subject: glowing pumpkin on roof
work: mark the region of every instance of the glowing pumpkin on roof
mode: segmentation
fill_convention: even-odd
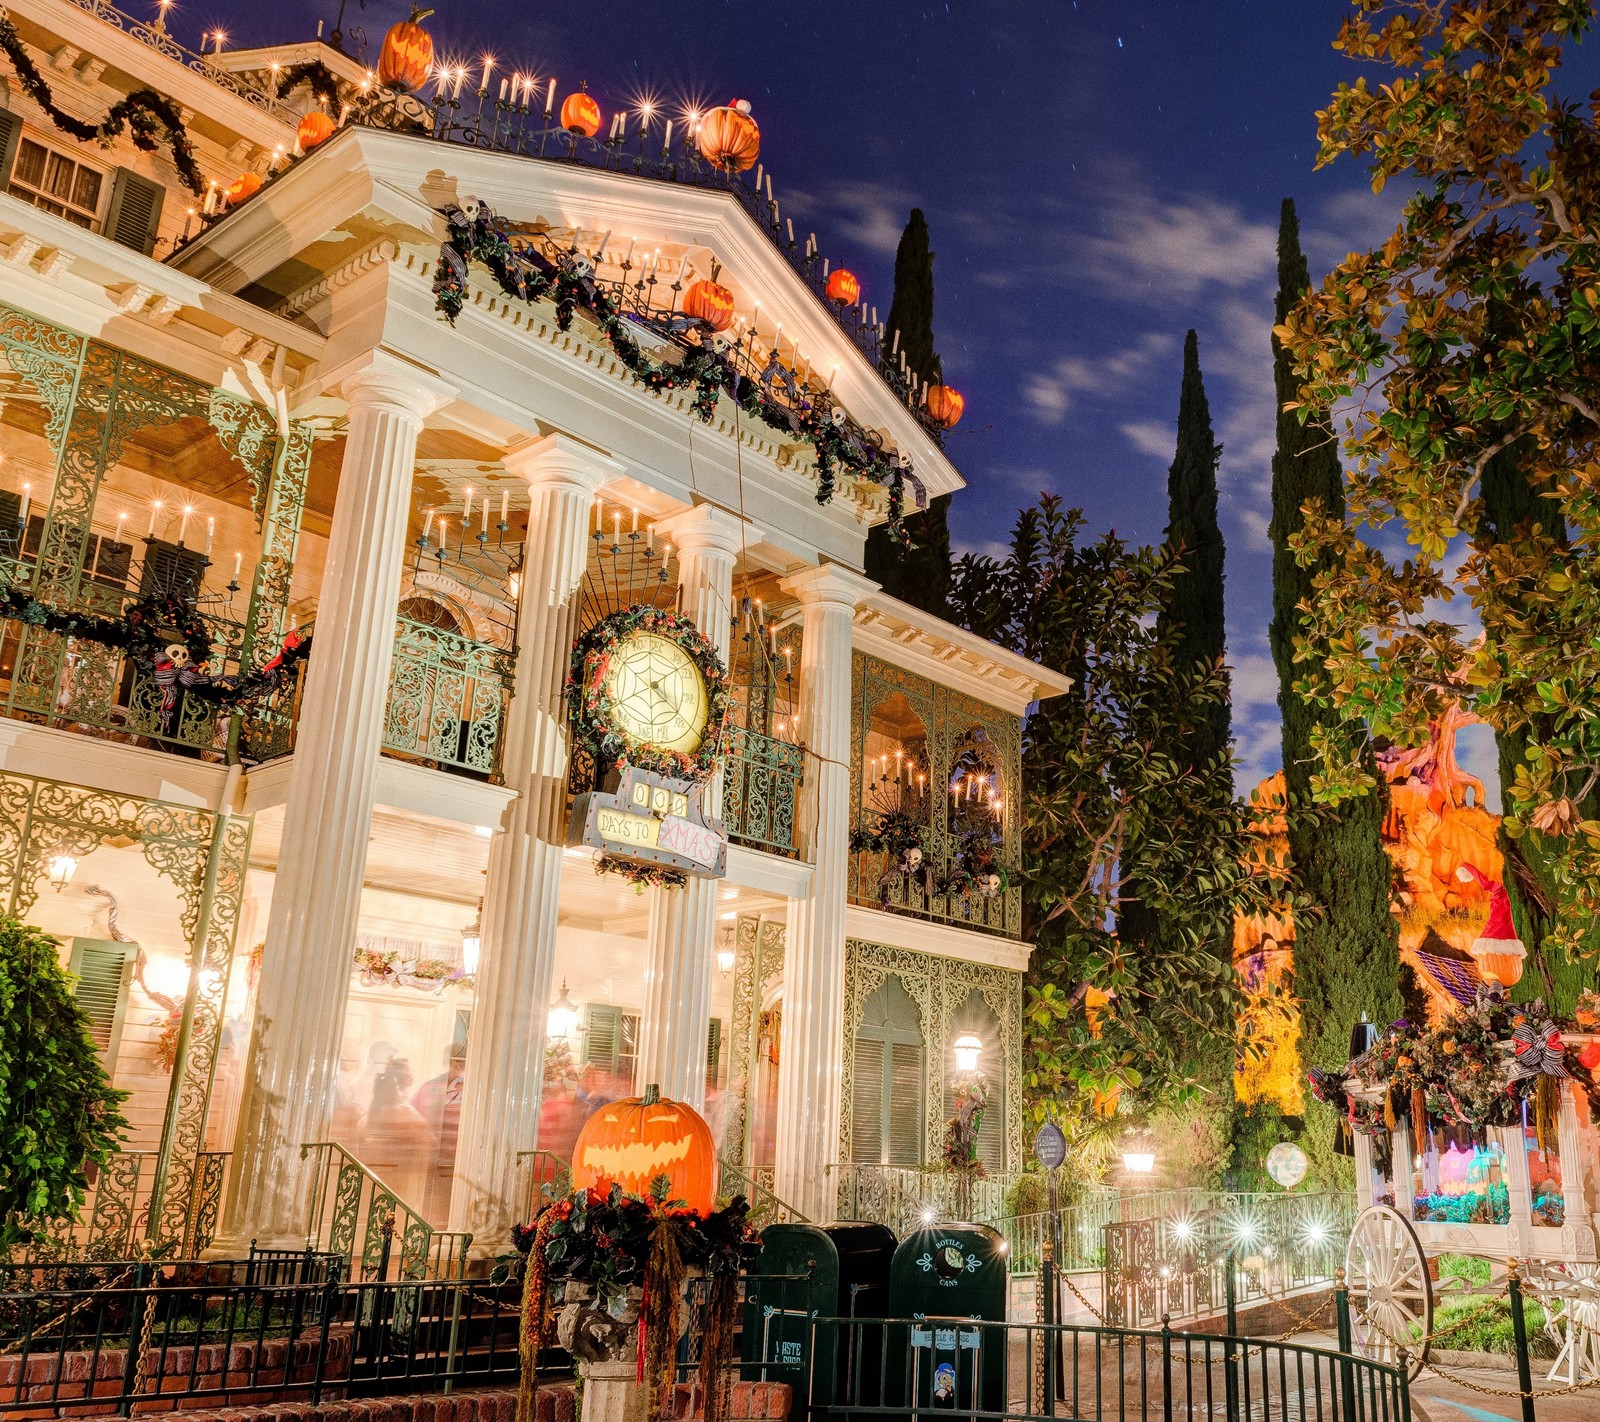
[[[421,88],[431,72],[434,53],[433,41],[419,23],[433,14],[433,10],[420,10],[414,6],[409,19],[395,23],[387,31],[381,48],[377,72],[381,85],[404,92],[408,92]]]
[[[259,174],[248,170],[239,175],[223,192],[228,206],[234,206],[246,200],[261,189],[263,181]]]
[[[718,1167],[715,1145],[709,1126],[687,1103],[660,1098],[652,1085],[643,1097],[619,1100],[602,1107],[589,1118],[578,1135],[572,1154],[572,1187],[608,1190],[614,1182],[626,1194],[647,1198],[653,1180],[664,1175],[668,1181],[667,1199],[680,1201],[699,1214],[709,1214],[715,1203]]]
[[[860,297],[860,284],[855,275],[845,268],[838,268],[829,275],[825,288],[827,299],[842,306],[854,305]]]
[[[321,110],[315,109],[308,112],[301,118],[297,127],[297,137],[302,153],[308,152],[328,139],[335,131],[335,125],[331,117]]]
[[[926,395],[926,407],[933,419],[946,428],[951,428],[959,422],[964,411],[964,397],[957,391],[945,385],[936,384],[928,387]]]
[[[598,103],[583,89],[567,96],[561,107],[560,120],[563,128],[582,137],[593,137],[601,125],[601,113]]]
[[[698,132],[698,143],[702,156],[710,163],[728,172],[745,171],[754,166],[760,153],[760,135],[758,126],[751,116],[751,106],[747,100],[735,99],[729,105],[710,110],[701,122]]]
[[[715,332],[725,331],[731,324],[734,316],[734,297],[730,290],[713,280],[699,279],[689,286],[684,297],[684,314],[703,322]]]

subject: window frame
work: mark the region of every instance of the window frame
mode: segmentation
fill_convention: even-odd
[[[114,183],[115,169],[84,160],[76,152],[57,146],[38,130],[24,123],[7,183],[7,189],[21,200],[92,232],[102,233]],[[99,180],[95,206],[86,223],[77,220],[89,211],[77,202],[58,198],[41,183],[34,183],[20,174],[25,150],[30,143],[45,153],[46,175],[50,158],[72,164],[74,169],[73,186],[76,187],[78,170],[94,174]],[[66,210],[57,213],[56,206]]]

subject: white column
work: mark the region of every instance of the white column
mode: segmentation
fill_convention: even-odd
[[[691,878],[681,889],[654,889],[650,913],[644,1013],[641,1022],[637,1085],[658,1084],[663,1095],[703,1109],[715,943],[717,884],[715,880]],[[733,567],[740,550],[760,535],[734,515],[703,504],[657,523],[657,536],[670,542],[678,559],[682,614],[694,622],[726,664],[730,642]],[[722,785],[720,771],[707,785],[704,804],[708,815],[720,814]]]
[[[245,1096],[240,1115],[224,1235],[229,1245],[294,1243],[305,1238],[310,1174],[299,1147],[328,1138],[386,708],[417,439],[427,417],[454,393],[440,383],[380,355],[337,387],[349,406],[347,434],[307,677],[290,769],[279,857],[267,928]]]
[[[809,894],[789,905],[784,965],[783,1036],[776,1116],[776,1194],[810,1219],[826,1220],[834,1217],[836,1183],[826,1168],[838,1160],[844,1029],[845,931],[851,803],[852,624],[856,606],[878,586],[841,568],[826,565],[784,579],[783,586],[800,600],[803,610],[800,686],[800,736],[807,750],[800,819],[814,866]]]
[[[552,434],[506,454],[505,468],[526,478],[530,487],[529,536],[519,595],[516,669],[503,755],[505,782],[517,791],[491,847],[482,920],[481,964],[470,1037],[452,1204],[452,1227],[474,1232],[474,1251],[492,1252],[506,1246],[525,1203],[517,1198],[517,1153],[536,1147],[556,939],[562,853],[567,827],[568,724],[563,696],[575,636],[593,503],[601,484],[623,472],[612,459],[561,434]]]

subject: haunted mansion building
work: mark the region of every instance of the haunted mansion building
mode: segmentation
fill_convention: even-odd
[[[0,70],[0,885],[5,908],[56,935],[132,1124],[125,1149],[96,1182],[81,1230],[113,1245],[146,1233],[190,1250],[312,1240],[367,1251],[375,1197],[392,1203],[407,1268],[439,1272],[503,1246],[595,1105],[650,1085],[703,1109],[719,1138],[725,1182],[808,1216],[904,1217],[936,1204],[953,1083],[975,1070],[990,1084],[978,1151],[996,1196],[1021,1163],[1020,757],[1025,712],[1064,680],[882,592],[860,572],[867,531],[963,484],[941,445],[959,399],[906,376],[869,303],[782,214],[747,111],[614,115],[542,77],[431,66],[416,36],[394,38],[372,71],[323,42],[199,53],[101,0],[8,0],[8,61]]]

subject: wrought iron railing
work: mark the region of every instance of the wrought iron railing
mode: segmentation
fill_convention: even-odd
[[[750,1223],[758,1229],[774,1223],[808,1223],[806,1216],[780,1199],[758,1176],[760,1170],[749,1171],[734,1162],[723,1158],[719,1167],[720,1193],[726,1200],[742,1194],[750,1204]]]
[[[383,752],[452,772],[488,778],[497,774],[512,680],[511,656],[502,649],[403,618],[397,618],[393,659],[382,742]],[[244,757],[260,763],[292,752],[305,677],[309,674],[310,659],[300,664],[299,674],[253,704],[247,711],[239,739]],[[310,638],[315,627],[308,623],[300,633]]]
[[[851,858],[851,898],[860,905],[1011,937],[1021,934],[1021,888],[1016,884],[978,885],[966,892],[938,893],[939,884],[952,867],[950,862],[928,865],[928,871],[913,876],[892,871],[889,855],[874,851],[860,851]]]
[[[133,1258],[147,1243],[151,1189],[156,1175],[158,1152],[154,1150],[118,1150],[97,1172],[77,1221],[60,1221],[49,1231],[45,1248],[50,1254],[90,1260]],[[199,1154],[189,1185],[188,1198],[182,1202],[182,1236],[166,1236],[159,1229],[150,1242],[155,1252],[168,1257],[197,1257],[212,1245],[230,1153],[206,1150]],[[164,1229],[179,1218],[172,1199],[164,1198],[161,1225]]]
[[[898,1234],[935,1220],[980,1221],[999,1218],[1007,1213],[1006,1201],[1020,1177],[1015,1172],[999,1172],[976,1178],[967,1173],[847,1162],[828,1166],[828,1173],[837,1186],[837,1218],[885,1223]]]
[[[317,1248],[341,1256],[347,1263],[346,1275],[364,1281],[440,1279],[464,1274],[472,1233],[436,1229],[419,1210],[405,1201],[345,1147],[335,1142],[321,1142],[302,1146],[302,1158],[314,1158],[314,1178],[306,1237]]]
[[[803,770],[804,748],[745,728],[733,727],[729,731],[724,769],[723,817],[730,839],[747,847],[787,856],[795,855],[795,812]]]
[[[1137,1328],[1167,1319],[1198,1319],[1221,1314],[1230,1299],[1236,1304],[1268,1302],[1317,1284],[1331,1283],[1343,1257],[1357,1205],[1354,1194],[1223,1195],[1207,1197],[1192,1213],[1168,1213],[1153,1218],[1112,1222],[1104,1227],[1103,1300],[1108,1320]]]
[[[1055,1213],[1043,1211],[984,1220],[1007,1240],[1009,1268],[1013,1274],[1036,1274],[1044,1257],[1044,1244],[1054,1241],[1054,1257],[1059,1268],[1073,1273],[1100,1269],[1104,1261],[1103,1230],[1112,1223],[1183,1213],[1194,1213],[1206,1193],[1195,1190],[1147,1191],[1131,1195],[1103,1188]]]
[[[568,1195],[571,1190],[571,1166],[552,1152],[541,1150],[517,1152],[517,1185],[516,1197],[521,1203],[520,1222],[530,1221],[544,1205]]]

